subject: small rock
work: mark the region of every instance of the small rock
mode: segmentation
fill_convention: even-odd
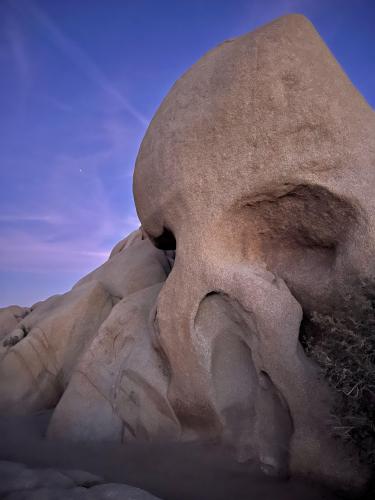
[[[104,482],[103,478],[86,471],[80,470],[63,470],[62,473],[67,476],[74,481],[77,486],[81,486],[87,488],[101,484]]]
[[[161,499],[141,489],[127,485],[113,483],[109,483],[93,487],[89,490],[93,495],[96,500],[159,500]]]
[[[9,493],[19,490],[26,490],[32,488],[36,488],[38,485],[38,481],[36,473],[21,464],[5,461],[0,461],[0,496]]]
[[[40,488],[51,488],[64,489],[76,487],[75,481],[70,477],[56,470],[50,469],[30,469],[21,464],[4,461],[0,462],[0,495],[9,494],[9,493]]]

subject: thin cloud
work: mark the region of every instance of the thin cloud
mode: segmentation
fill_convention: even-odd
[[[71,113],[73,111],[73,107],[70,105],[52,96],[48,95],[42,95],[43,99],[49,104],[53,106],[55,108],[60,111]]]
[[[43,235],[13,229],[3,230],[0,236],[0,271],[10,271],[35,272],[47,274],[53,272],[79,272],[81,277],[103,263],[108,258],[113,245],[103,247],[103,236],[111,234],[114,229],[111,224],[106,224],[101,221],[96,231],[83,235],[79,238],[75,235],[69,239],[55,240],[57,234]],[[123,232],[122,237],[139,227],[139,222],[136,216],[130,215],[122,219],[121,225]]]
[[[45,177],[42,190],[39,194],[40,207],[35,207],[35,212],[8,212],[0,215],[1,232],[0,237],[0,271],[38,272],[44,274],[59,272],[78,272],[82,276],[104,262],[115,244],[132,231],[138,228],[140,224],[133,207],[126,207],[127,191],[126,185],[118,182],[116,189],[123,189],[125,205],[123,209],[114,203],[103,183],[101,173],[105,165],[111,165],[118,154],[118,142],[112,141],[106,150],[92,154],[73,156],[67,153],[62,156],[57,156],[52,162],[49,174]],[[49,207],[49,213],[43,212],[42,205]]]
[[[77,45],[75,41],[66,36],[58,26],[46,13],[43,9],[31,0],[24,4],[29,12],[45,30],[49,38],[62,53],[66,56],[95,84],[99,87],[123,109],[125,110],[144,126],[148,126],[149,120],[137,109],[129,101],[114,85],[83,49]],[[17,8],[14,3],[7,2],[11,7]]]
[[[31,66],[30,59],[27,53],[25,40],[23,34],[18,25],[13,19],[9,18],[7,20],[5,31],[7,40],[9,44],[10,52],[18,72],[23,81],[29,82],[31,79],[32,71]]]
[[[61,216],[55,215],[31,214],[2,214],[0,217],[0,222],[42,222],[52,224],[60,224],[64,222],[64,220]]]
[[[110,249],[101,250],[95,251],[88,248],[79,248],[82,242],[78,244],[74,241],[63,241],[58,242],[41,240],[40,237],[33,234],[27,234],[22,231],[12,231],[0,237],[0,271],[15,271],[30,272],[49,273],[58,271],[69,272],[79,271],[84,274],[103,263],[109,255]],[[90,245],[89,241],[86,245]]]

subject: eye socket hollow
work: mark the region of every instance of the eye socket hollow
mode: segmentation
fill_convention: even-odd
[[[172,231],[165,227],[164,226],[163,231],[160,236],[154,237],[149,236],[153,244],[158,248],[162,250],[176,250],[176,240],[174,235]]]
[[[251,218],[262,234],[275,244],[276,241],[283,242],[289,247],[296,245],[301,247],[329,249],[334,250],[338,244],[347,237],[349,229],[358,221],[358,215],[356,209],[346,200],[332,193],[325,188],[317,185],[297,185],[287,192],[264,195],[263,199],[245,204],[251,211]]]

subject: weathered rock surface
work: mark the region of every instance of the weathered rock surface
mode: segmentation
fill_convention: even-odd
[[[95,281],[85,285],[59,297],[54,297],[40,305],[21,322],[23,330],[27,333],[24,339],[13,346],[4,346],[5,351],[0,367],[0,412],[11,410],[20,413],[25,413],[55,406],[59,400],[70,379],[72,370],[75,366],[80,356],[86,349],[103,320],[107,317],[112,307],[112,298],[100,282]]]
[[[68,435],[72,439],[79,439],[124,442],[135,439],[146,440],[154,438],[178,438],[180,427],[167,398],[168,379],[163,360],[153,346],[152,318],[151,313],[162,284],[157,284],[135,293],[120,301],[113,309],[110,315],[100,328],[98,333],[82,360],[68,387],[56,408],[49,429],[49,436],[62,438]]]
[[[130,234],[127,238],[116,245],[111,254],[109,260],[100,267],[79,281],[74,288],[79,288],[83,284],[94,281],[99,281],[109,292],[114,297],[118,299],[122,299],[139,290],[144,289],[157,283],[164,282],[170,271],[170,265],[166,257],[164,252],[158,250],[150,244],[149,240],[142,237],[142,231],[138,230]]]
[[[334,398],[329,386],[319,378],[318,369],[306,356],[298,340],[303,311],[331,307],[350,277],[374,275],[375,199],[375,115],[340,68],[310,23],[303,16],[290,15],[282,18],[250,34],[222,44],[199,60],[173,87],[151,122],[139,152],[134,177],[134,195],[142,227],[117,244],[106,263],[78,282],[70,292],[34,305],[31,310],[10,308],[0,311],[2,346],[0,350],[0,411],[4,413],[28,413],[49,408],[54,410],[48,430],[48,438],[125,443],[135,440],[214,440],[231,448],[238,460],[258,463],[264,472],[276,476],[305,475],[353,489],[362,486],[367,477],[366,468],[359,465],[355,451],[332,439],[327,423]],[[128,493],[110,485],[82,489],[73,476],[63,476],[78,487],[70,487],[71,498],[91,498],[97,492],[105,498],[125,498]],[[48,481],[34,486],[42,499],[50,494]],[[27,481],[34,481],[32,473],[22,471]]]

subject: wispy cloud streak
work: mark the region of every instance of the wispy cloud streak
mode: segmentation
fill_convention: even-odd
[[[105,141],[106,147],[95,152],[75,154],[68,150],[62,154],[55,154],[37,192],[33,197],[29,206],[26,201],[19,210],[8,204],[0,215],[0,271],[14,271],[47,273],[62,272],[78,272],[83,275],[102,263],[107,257],[113,245],[130,232],[140,226],[132,202],[130,185],[127,180],[117,178],[117,174],[126,169],[120,165],[129,153],[127,149],[132,140],[120,140],[128,135],[126,127],[116,119],[105,119],[103,123],[95,123],[86,133],[94,138],[101,136]],[[116,179],[113,186],[104,185],[109,175]]]
[[[39,162],[39,156],[43,160],[43,174],[37,182],[30,175],[28,169],[34,169],[37,175],[42,166],[29,159],[27,148],[17,153],[20,171],[28,181],[26,195],[20,200],[17,193],[2,200],[0,218],[0,272],[27,273],[38,273],[47,276],[61,276],[72,272],[82,276],[104,262],[116,242],[140,225],[134,209],[129,178],[141,133],[148,120],[139,112],[78,44],[65,35],[58,25],[32,0],[12,2],[5,0],[10,16],[8,50],[23,85],[27,79],[29,70],[37,68],[41,61],[38,57],[34,58],[32,39],[40,30],[45,39],[65,56],[60,64],[73,62],[82,76],[87,78],[94,90],[89,114],[81,113],[61,100],[67,97],[64,93],[50,96],[43,80],[44,73],[35,71],[39,94],[44,96],[37,111],[43,110],[43,103],[51,104],[65,112],[74,111],[59,119],[59,132],[69,130],[62,138],[53,136],[46,127],[41,127],[46,138],[42,144],[38,141],[30,148]],[[22,130],[19,139],[20,144],[25,139]],[[30,25],[41,29],[31,31]],[[0,299],[4,295],[4,291],[0,289]],[[36,91],[31,94],[35,99]]]
[[[112,246],[103,246],[103,235],[110,233],[112,228],[101,222],[95,231],[84,234],[80,237],[74,236],[69,239],[59,238],[59,233],[52,229],[50,233],[42,235],[13,228],[9,230],[3,230],[0,236],[0,271],[14,271],[47,273],[56,272],[79,272],[82,276],[103,263],[108,257]],[[139,227],[139,222],[136,216],[129,216],[122,219],[121,227],[123,231],[122,237]]]
[[[111,81],[102,71],[84,50],[74,41],[64,34],[58,26],[46,13],[43,9],[31,0],[25,4],[27,10],[44,29],[49,38],[62,53],[66,56],[95,84],[99,87],[123,109],[136,119],[141,125],[146,126],[149,124],[149,120],[115,87]],[[13,2],[8,1],[8,5],[20,11]]]
[[[21,222],[19,223],[28,222],[39,222],[53,224],[59,224],[63,223],[64,219],[60,216],[56,215],[30,214],[20,214],[16,213],[14,214],[0,214],[0,222],[16,222],[14,223]]]
[[[16,22],[12,19],[8,17],[5,29],[5,34],[9,44],[10,51],[12,55],[17,68],[18,73],[24,82],[28,82],[31,77],[31,67],[30,60],[27,53],[26,48],[26,43],[22,32]]]

